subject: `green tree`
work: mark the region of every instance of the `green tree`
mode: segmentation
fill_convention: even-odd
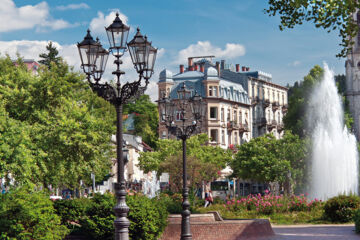
[[[204,134],[193,136],[187,140],[187,153],[189,178],[191,182],[191,186],[194,186],[204,180],[210,181],[217,176],[217,172],[225,167],[230,161],[232,157],[231,151],[222,149],[223,148],[206,145],[208,141],[208,136]],[[160,174],[166,172],[170,173],[171,182],[175,183],[174,187],[177,190],[181,189],[182,173],[182,142],[178,140],[160,139],[157,144],[157,151],[151,152],[144,152],[140,154],[139,163],[140,168],[146,172],[155,170]]]
[[[51,68],[51,64],[53,63],[56,65],[60,63],[61,61],[61,57],[58,56],[58,51],[51,41],[50,41],[46,47],[47,53],[43,53],[38,56],[43,59],[38,62],[46,66],[50,69]]]
[[[6,142],[14,149],[21,149],[24,156],[29,156],[18,160],[17,165],[26,167],[33,164],[34,168],[29,168],[30,173],[24,170],[23,177],[36,184],[59,186],[78,187],[80,179],[90,184],[90,173],[94,172],[98,178],[102,178],[109,173],[112,153],[110,142],[110,137],[114,130],[113,121],[113,116],[109,115],[109,104],[94,94],[83,79],[83,75],[70,71],[68,65],[62,61],[48,69],[44,69],[36,76],[27,70],[20,61],[20,67],[15,67],[9,58],[1,58],[0,63],[0,100],[5,111],[2,117],[11,124],[20,126],[17,131],[23,131],[17,135],[24,134],[23,145],[18,144],[14,127],[6,127],[0,137],[0,142]],[[1,158],[7,160],[2,168],[10,169],[11,174],[16,174],[10,165],[16,158],[11,156]],[[5,138],[14,134],[12,138]],[[16,181],[21,179],[17,176]]]
[[[271,134],[264,135],[264,136],[252,139],[247,143],[240,145],[236,154],[230,165],[233,170],[233,176],[239,178],[252,180],[266,183],[277,182],[281,185],[287,182],[300,183],[302,180],[305,172],[307,149],[305,142],[295,135],[294,135],[287,131],[282,139],[278,140]]]
[[[346,93],[346,76],[342,74],[335,76],[335,79],[339,94],[342,96],[342,100],[344,109],[344,122],[348,129],[352,129],[352,126],[354,121],[350,111],[349,104],[349,102],[345,93]]]
[[[353,40],[359,30],[358,26],[352,17],[356,10],[360,8],[360,2],[352,0],[268,0],[269,8],[264,11],[271,16],[280,15],[280,23],[279,27],[281,31],[287,28],[293,28],[297,25],[300,25],[304,22],[312,22],[317,28],[321,28],[329,32],[337,30],[342,40],[340,44],[343,48],[337,56],[340,57],[346,57],[346,55],[350,49],[349,46],[353,45]]]
[[[158,133],[157,129],[158,125],[158,112],[157,105],[153,103],[148,95],[143,95],[133,103],[128,104],[124,106],[124,113],[126,114],[135,113],[135,134],[141,136],[144,142],[151,146],[152,148],[156,148],[156,142],[158,138]]]
[[[304,80],[299,83],[296,82],[293,87],[289,88],[289,105],[287,114],[284,116],[284,120],[285,129],[293,132],[301,137],[305,137],[307,134],[305,130],[306,128],[307,108],[309,101],[310,95],[312,92],[315,85],[320,82],[323,76],[324,70],[320,66],[316,65],[310,70],[308,75],[304,77]]]

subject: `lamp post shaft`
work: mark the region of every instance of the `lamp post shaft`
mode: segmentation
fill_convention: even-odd
[[[183,162],[183,200],[182,207],[183,209],[182,214],[181,235],[181,240],[191,240],[192,236],[190,228],[190,205],[188,197],[189,197],[189,190],[187,187],[187,175],[186,156],[186,136],[182,138]]]
[[[116,136],[117,150],[117,183],[115,183],[115,192],[117,200],[117,204],[114,208],[116,218],[114,222],[115,232],[115,240],[129,240],[129,231],[128,229],[130,225],[130,221],[126,218],[129,211],[129,208],[126,203],[126,190],[124,172],[123,146],[122,119],[122,104],[115,104],[117,119],[117,132]]]

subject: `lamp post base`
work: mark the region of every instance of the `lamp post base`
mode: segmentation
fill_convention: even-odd
[[[115,232],[115,240],[129,240],[129,230],[130,222],[127,217],[128,211],[129,213],[129,208],[126,204],[126,195],[125,182],[120,182],[122,183],[114,183],[115,194],[117,199],[117,203],[115,207],[114,206],[114,210],[116,217],[116,218],[114,222]]]

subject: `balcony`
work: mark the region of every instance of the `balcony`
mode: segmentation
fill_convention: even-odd
[[[282,112],[285,114],[288,110],[288,104],[286,104],[282,106]]]
[[[227,126],[228,130],[232,130],[239,129],[239,127],[238,123],[234,121],[231,121],[227,123]]]
[[[273,121],[269,121],[267,124],[268,131],[270,131],[277,127],[277,123],[276,120],[271,120]]]
[[[251,103],[253,105],[257,105],[255,104],[259,103],[260,100],[258,96],[252,98]]]
[[[279,102],[273,102],[272,105],[273,111],[275,111],[280,108],[280,106]]]
[[[283,123],[279,123],[278,125],[277,123],[277,130],[279,133],[283,131],[284,129],[284,124]]]
[[[239,132],[242,133],[251,131],[249,129],[249,128],[248,124],[240,124],[239,128]]]
[[[265,99],[263,102],[263,105],[264,109],[268,107],[269,107],[270,103],[270,100],[269,99]]]

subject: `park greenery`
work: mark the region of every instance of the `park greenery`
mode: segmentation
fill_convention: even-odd
[[[276,139],[271,133],[263,136],[251,139],[248,143],[243,144],[238,147],[238,150],[230,164],[230,165],[233,170],[233,176],[237,178],[246,179],[250,179],[258,182],[269,183],[278,182],[282,188],[287,183],[286,193],[289,194],[290,186],[296,184],[297,187],[303,186],[306,166],[306,160],[308,149],[306,141],[301,139],[297,136],[288,131],[286,131],[282,139]]]
[[[268,0],[269,7],[264,11],[271,16],[280,16],[280,22],[279,27],[281,31],[288,28],[293,28],[306,22],[311,22],[318,28],[322,28],[328,32],[337,31],[341,39],[340,47],[341,45],[343,47],[341,51],[337,56],[340,57],[345,57],[350,50],[350,46],[355,42],[353,41],[359,30],[357,22],[353,20],[353,15],[360,6],[360,2],[351,0]]]
[[[113,152],[109,143],[109,139],[114,131],[113,116],[109,114],[109,104],[95,95],[84,80],[84,76],[73,71],[65,62],[61,61],[57,64],[50,62],[51,68],[41,67],[37,75],[28,70],[20,57],[17,61],[19,66],[15,66],[9,57],[1,57],[0,63],[0,156],[2,160],[0,164],[0,177],[4,177],[9,183],[12,178],[17,185],[29,183],[45,187],[67,187],[72,188],[79,187],[80,179],[89,184],[91,172],[95,173],[99,179],[109,173],[110,162]]]
[[[190,184],[190,188],[194,188],[200,185],[202,181],[210,181],[217,178],[219,170],[225,168],[232,158],[232,152],[229,150],[225,150],[217,146],[216,147],[208,145],[207,144],[209,140],[207,134],[200,134],[190,137],[187,141],[186,149],[187,153],[187,166]],[[140,154],[139,165],[144,172],[155,171],[159,174],[166,171],[170,176],[170,185],[173,191],[180,192],[182,188],[182,142],[175,139],[159,139],[157,142],[157,151],[149,152],[144,152]]]

